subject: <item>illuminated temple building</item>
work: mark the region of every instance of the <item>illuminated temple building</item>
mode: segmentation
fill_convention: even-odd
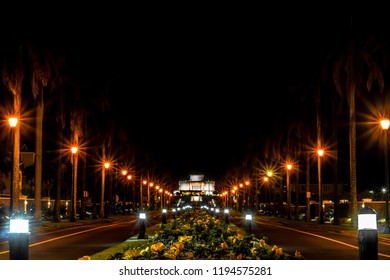
[[[215,202],[216,194],[214,193],[215,189],[215,181],[204,180],[204,175],[190,175],[189,180],[179,181],[179,189],[173,192],[176,199],[176,206],[180,207],[188,205],[195,206],[215,206]]]

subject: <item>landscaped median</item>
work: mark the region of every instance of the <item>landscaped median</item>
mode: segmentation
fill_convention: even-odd
[[[256,238],[253,234],[247,234],[243,231],[234,225],[225,223],[211,214],[207,210],[199,209],[190,209],[170,220],[165,224],[160,224],[148,229],[149,237],[145,239],[131,238],[127,241],[110,248],[104,251],[91,256],[85,256],[79,259],[88,260],[161,260],[165,259],[178,260],[267,260],[305,259],[298,250],[293,256],[282,251],[284,250],[276,245],[270,245],[266,243],[266,238],[260,239]]]

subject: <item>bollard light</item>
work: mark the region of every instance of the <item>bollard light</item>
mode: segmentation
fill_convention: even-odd
[[[25,219],[10,219],[10,224],[9,233],[29,233],[29,220]]]
[[[146,217],[146,213],[142,212],[139,215],[140,231],[138,237],[138,239],[145,239],[146,235],[145,237],[146,231],[146,221],[145,223]]]
[[[378,260],[378,239],[377,222],[377,218],[376,211],[368,207],[366,207],[361,209],[358,213],[358,232],[359,254],[359,258],[365,260]]]
[[[218,218],[219,218],[219,214],[220,212],[219,208],[216,208],[215,211],[215,217]]]
[[[366,208],[366,207],[361,209],[358,214],[358,230],[371,229],[377,230],[377,215],[374,209],[368,208]]]
[[[10,260],[29,260],[29,240],[30,236],[29,227],[29,220],[23,215],[16,214],[11,217],[10,221],[9,230],[9,252]]]
[[[162,224],[166,224],[167,222],[166,218],[167,214],[167,209],[162,209]]]
[[[225,221],[225,223],[229,224],[229,209],[224,209]]]
[[[252,231],[252,214],[246,214],[245,216],[246,226],[247,231],[246,229],[246,231],[248,235],[250,235]]]
[[[172,209],[172,215],[175,220],[176,216],[176,209],[174,209],[176,208]]]

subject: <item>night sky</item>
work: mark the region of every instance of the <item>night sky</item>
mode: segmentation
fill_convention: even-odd
[[[353,12],[352,22],[357,29],[381,32],[389,26],[381,14],[385,10],[378,6],[373,10],[340,4],[334,5],[326,1],[319,1],[317,6],[286,4],[246,6],[172,6],[126,7],[117,5],[82,7],[66,6],[30,16],[26,10],[20,14],[19,25],[11,28],[59,51],[67,52],[79,71],[96,78],[97,83],[103,79],[110,79],[114,89],[110,95],[118,121],[123,124],[133,141],[152,154],[162,168],[184,179],[190,174],[201,172],[211,179],[223,174],[231,166],[239,164],[244,157],[249,144],[256,140],[260,147],[265,137],[272,137],[276,126],[284,129],[282,121],[287,119],[291,100],[290,88],[310,82],[314,71],[327,51],[343,39],[351,25],[351,8]],[[368,153],[378,153],[373,147]],[[362,168],[368,162],[363,159]]]

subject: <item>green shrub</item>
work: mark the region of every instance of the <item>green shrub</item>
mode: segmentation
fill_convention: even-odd
[[[172,259],[189,260],[187,259],[200,260],[265,260],[278,259],[282,260],[291,259],[303,259],[303,256],[297,250],[293,256],[286,253],[275,245],[271,246],[266,243],[266,238],[259,239],[252,235],[248,235],[239,230],[223,222],[210,214],[205,210],[197,209],[187,211],[166,224],[162,224],[153,237],[147,242],[128,243],[122,252],[116,253],[107,258],[113,260],[151,260]]]

